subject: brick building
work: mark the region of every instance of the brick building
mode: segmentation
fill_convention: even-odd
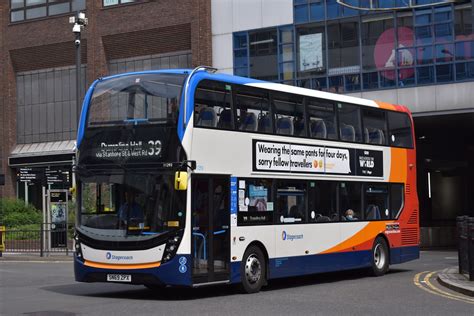
[[[75,99],[76,89],[74,37],[69,19],[78,10],[84,11],[89,23],[83,32],[82,51],[81,96],[92,81],[98,77],[121,72],[165,68],[187,68],[202,64],[211,64],[211,5],[209,0],[65,0],[61,2],[46,0],[31,1],[9,0],[0,3],[0,196],[17,196],[28,200],[40,208],[42,199],[41,188],[46,185],[39,175],[30,182],[20,182],[17,176],[20,168],[32,168],[30,172],[44,174],[44,170],[57,168],[70,175],[77,125],[76,104]],[[70,181],[66,181],[61,188],[68,188]]]

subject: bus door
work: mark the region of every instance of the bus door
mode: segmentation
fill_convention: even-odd
[[[192,242],[193,264],[193,283],[196,284],[229,280],[230,270],[230,197],[229,193],[230,187],[230,177],[217,175],[193,175],[192,182]]]

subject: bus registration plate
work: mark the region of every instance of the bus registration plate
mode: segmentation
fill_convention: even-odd
[[[107,274],[107,281],[112,282],[131,282],[131,275],[121,274]]]

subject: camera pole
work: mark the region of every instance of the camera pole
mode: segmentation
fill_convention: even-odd
[[[75,40],[76,64],[76,107],[77,123],[79,124],[80,117],[81,111],[81,81],[81,32],[88,23],[88,20],[83,12],[78,12],[77,15],[69,18],[69,23],[74,25],[72,30],[75,36]]]

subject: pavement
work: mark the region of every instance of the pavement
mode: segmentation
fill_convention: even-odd
[[[2,256],[0,258],[0,262],[5,261],[14,261],[19,262],[17,261],[26,262],[46,262],[71,261],[72,263],[73,257],[73,253],[71,250],[67,256],[65,253],[55,253],[45,254],[42,258],[40,254],[32,253],[2,253]]]
[[[451,266],[453,267],[446,268],[438,272],[437,279],[440,284],[452,290],[469,296],[474,297],[474,281],[469,281],[469,275],[461,274],[459,272],[458,266]],[[0,259],[0,261],[43,262],[65,262],[73,260],[73,253],[72,251],[67,255],[64,253],[51,253],[42,257],[38,254],[10,253],[3,253]]]
[[[446,268],[440,271],[437,278],[439,283],[444,286],[452,290],[463,294],[474,297],[474,281],[469,281],[469,276],[464,274],[460,274],[458,266],[454,266],[452,267]]]

